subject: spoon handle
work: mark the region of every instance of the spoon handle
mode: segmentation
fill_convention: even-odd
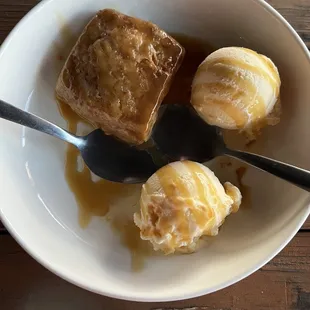
[[[244,162],[262,170],[268,172],[293,184],[307,191],[310,191],[310,171],[296,167],[292,165],[288,164],[259,155],[254,154],[235,150],[226,149],[225,154],[229,156],[240,160]]]
[[[82,143],[82,139],[70,133],[54,124],[35,115],[28,112],[22,110],[12,105],[0,100],[0,118],[2,118],[16,123],[36,130],[50,135],[65,141],[73,144],[78,147]]]

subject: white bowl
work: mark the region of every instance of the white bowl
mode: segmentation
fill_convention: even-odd
[[[129,251],[121,243],[118,235],[113,233],[108,223],[97,217],[85,231],[78,226],[76,202],[64,178],[64,157],[66,145],[61,141],[0,119],[0,186],[1,190],[0,201],[1,220],[16,239],[31,255],[47,268],[70,282],[96,293],[123,299],[142,301],[166,301],[183,299],[210,293],[232,284],[247,276],[265,264],[285,246],[299,229],[309,214],[309,194],[272,176],[250,168],[244,181],[252,187],[252,207],[233,215],[227,220],[220,233],[210,244],[193,255],[163,256],[152,256],[147,259],[145,268],[140,273],[132,272]],[[2,46],[0,57],[0,98],[65,127],[65,122],[60,116],[54,98],[54,87],[61,66],[55,60],[55,46],[63,43],[64,30],[61,25],[66,24],[77,34],[97,10],[108,7],[155,22],[169,32],[178,32],[201,38],[217,47],[233,45],[248,47],[270,56],[279,68],[283,82],[282,93],[283,113],[281,123],[266,130],[260,146],[261,153],[310,169],[309,153],[310,149],[309,129],[310,101],[310,65],[308,51],[296,33],[286,21],[265,2],[258,0],[96,0],[48,0],[39,4],[21,21]]]

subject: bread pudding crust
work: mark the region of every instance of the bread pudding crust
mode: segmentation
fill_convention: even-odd
[[[141,144],[148,139],[157,117],[157,112],[161,103],[168,92],[174,76],[182,62],[184,54],[184,49],[177,41],[155,25],[149,22],[125,15],[110,9],[106,9],[98,12],[85,28],[69,56],[59,77],[56,87],[56,95],[59,100],[68,104],[77,113],[88,121],[97,125],[104,130],[106,134],[111,134],[131,144]]]

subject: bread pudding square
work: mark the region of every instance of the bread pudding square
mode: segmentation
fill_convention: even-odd
[[[128,143],[138,145],[148,140],[157,117],[158,110],[165,96],[168,92],[174,76],[181,64],[184,54],[184,49],[177,41],[153,23],[125,15],[111,9],[106,9],[98,12],[85,28],[71,52],[57,81],[56,94],[58,100],[67,104],[79,115],[102,129],[107,134],[113,135]]]

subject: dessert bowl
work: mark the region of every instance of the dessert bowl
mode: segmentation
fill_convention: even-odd
[[[208,239],[198,252],[188,255],[167,256],[151,253],[144,258],[144,265],[137,271],[132,270],[132,258],[136,255],[125,246],[126,231],[122,233],[112,228],[110,221],[99,217],[93,217],[87,228],[79,226],[77,202],[64,177],[66,146],[63,142],[5,121],[0,119],[1,136],[0,147],[1,190],[0,205],[1,219],[9,231],[25,250],[44,266],[66,280],[88,290],[104,295],[122,299],[140,301],[169,301],[190,298],[213,292],[237,282],[254,272],[270,260],[290,241],[309,215],[309,194],[279,179],[253,168],[248,168],[242,182],[250,191],[250,201],[244,203],[238,212],[227,219],[218,236]],[[303,42],[289,24],[264,1],[256,0],[169,0],[133,0],[127,1],[113,0],[46,0],[37,5],[15,28],[1,47],[0,58],[0,98],[62,126],[67,126],[57,107],[54,92],[57,79],[66,58],[82,29],[99,9],[112,8],[129,15],[152,21],[169,33],[179,33],[199,39],[216,48],[227,46],[241,46],[250,48],[271,58],[278,67],[282,81],[281,92],[282,114],[280,124],[266,128],[252,148],[259,153],[310,170],[308,156],[310,149],[308,118],[310,114],[310,62],[308,52]],[[139,199],[140,188],[136,186],[126,198],[120,198],[114,206],[116,212],[132,215]],[[225,159],[207,164],[213,167],[220,179],[236,182],[236,163],[227,163]],[[237,143],[232,136],[227,143]]]

